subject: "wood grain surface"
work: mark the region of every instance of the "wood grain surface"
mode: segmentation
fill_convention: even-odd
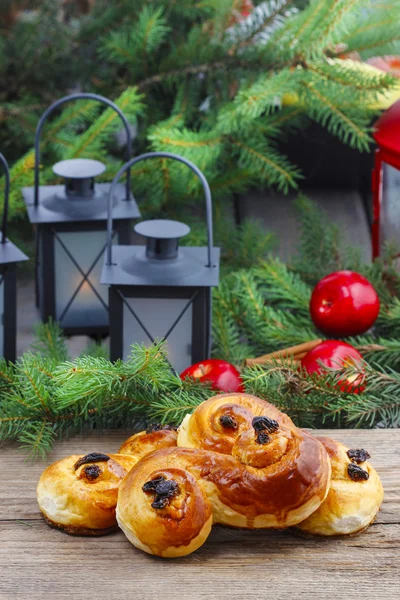
[[[205,545],[193,555],[178,559],[161,559],[149,556],[134,548],[120,532],[99,538],[85,538],[73,537],[50,528],[43,522],[36,503],[35,489],[39,476],[46,465],[68,454],[94,451],[115,452],[128,434],[120,431],[73,438],[56,444],[54,452],[44,462],[26,463],[23,456],[13,444],[0,446],[1,483],[0,488],[0,600],[118,600],[127,598],[138,600],[193,600],[197,599],[256,600],[295,600],[304,598],[322,600],[350,600],[354,598],[396,600],[400,599],[400,430],[324,430],[321,434],[330,435],[352,447],[364,447],[372,454],[371,461],[380,474],[385,490],[384,503],[376,521],[366,532],[355,536],[332,539],[305,537],[292,529],[284,532],[262,531],[239,531],[216,526]]]

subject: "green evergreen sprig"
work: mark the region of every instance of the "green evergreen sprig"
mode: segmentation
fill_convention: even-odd
[[[293,266],[286,265],[274,257],[246,255],[245,237],[241,254],[228,257],[234,270],[226,274],[213,295],[213,355],[237,364],[241,369],[246,391],[264,398],[289,414],[299,426],[338,427],[400,426],[400,344],[397,333],[399,326],[399,277],[394,267],[395,253],[389,249],[383,258],[372,265],[358,265],[361,271],[370,274],[381,298],[381,312],[372,332],[346,340],[361,352],[366,363],[334,372],[328,371],[321,376],[307,375],[290,359],[244,369],[244,359],[321,337],[309,317],[308,305],[313,283],[327,273],[326,263],[320,261],[310,240],[314,237],[326,257],[334,256],[330,268],[350,268],[355,253],[343,251],[337,230],[310,201],[303,198],[299,206],[301,223],[300,254]],[[134,346],[128,360],[113,363],[106,359],[102,347],[95,346],[84,356],[70,360],[60,328],[54,323],[38,326],[33,352],[25,353],[14,366],[0,360],[0,440],[16,440],[30,457],[44,456],[58,437],[93,428],[127,427],[135,431],[149,422],[159,421],[179,425],[185,415],[201,402],[215,393],[210,386],[191,380],[182,381],[169,365],[165,348],[161,342],[150,347]],[[361,378],[358,395],[349,392],[343,382]],[[315,269],[312,273],[307,267],[311,260],[315,260]]]
[[[11,219],[26,214],[19,187],[33,184],[33,154],[30,148],[38,116],[52,100],[74,89],[97,92],[116,100],[129,118],[136,133],[135,152],[158,150],[177,152],[196,163],[206,173],[215,199],[220,203],[256,185],[274,187],[285,192],[297,188],[302,177],[301,170],[282,154],[277,143],[290,131],[315,120],[341,140],[360,150],[368,149],[371,141],[370,126],[377,100],[394,88],[395,80],[386,73],[365,71],[353,57],[397,51],[400,45],[396,24],[400,18],[400,6],[397,0],[380,3],[369,0],[318,0],[306,3],[300,0],[258,0],[250,17],[240,20],[237,0],[174,0],[158,0],[155,7],[145,0],[96,1],[89,15],[72,14],[45,0],[28,19],[18,19],[1,40],[0,79],[0,141],[14,162],[11,172]],[[43,157],[48,165],[62,158],[85,156],[103,159],[107,151],[108,179],[115,173],[124,157],[123,149],[114,139],[119,120],[92,103],[79,103],[55,115],[44,132]],[[180,214],[190,198],[193,209],[202,195],[201,185],[183,167],[164,160],[152,167],[139,165],[133,172],[135,188],[143,197],[141,205],[149,214],[171,208]],[[50,184],[58,182],[51,169],[44,166],[40,182]],[[345,61],[342,54],[352,52]]]

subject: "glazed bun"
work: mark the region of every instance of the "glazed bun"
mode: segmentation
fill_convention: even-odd
[[[306,514],[311,514],[323,501],[327,495],[330,477],[330,466],[327,454],[322,444],[310,435],[297,428],[289,417],[267,402],[254,396],[246,394],[222,394],[211,398],[199,405],[193,413],[185,418],[179,429],[178,445],[206,451],[202,459],[204,478],[203,485],[212,501],[215,522],[237,527],[252,528],[285,528],[304,520]],[[211,464],[218,465],[218,470],[212,469]],[[218,453],[210,458],[209,452]]]
[[[117,511],[117,520],[119,526],[133,545],[148,553],[167,558],[187,555],[199,548],[205,541],[210,533],[213,520],[211,505],[198,478],[187,469],[188,463],[185,451],[177,449],[166,449],[153,453],[139,461],[121,485],[119,492]],[[195,457],[190,450],[189,460]]]
[[[210,531],[212,523],[248,528],[283,528],[297,524],[305,519],[319,507],[328,493],[331,470],[329,458],[323,445],[309,434],[297,428],[288,417],[267,402],[245,394],[229,394],[211,398],[200,405],[182,424],[179,430],[177,448],[171,447],[154,452],[141,459],[122,483],[119,491],[117,511],[118,524],[132,543],[144,551],[163,557],[181,556],[188,554],[203,544]]]
[[[332,466],[332,474],[329,492],[326,499],[317,510],[297,527],[305,532],[325,536],[352,534],[364,529],[374,521],[383,500],[383,488],[377,472],[368,461],[369,453],[362,449],[350,449],[338,442],[326,437],[321,437],[320,440],[324,445],[329,455]]]
[[[172,447],[176,447],[177,443],[177,431],[173,428],[167,425],[152,425],[145,431],[140,432],[127,439],[121,446],[119,450],[119,454],[128,454],[134,456],[137,461],[151,452],[162,449]]]
[[[267,402],[255,396],[247,394],[221,394],[211,398],[200,404],[192,414],[188,414],[184,419],[178,430],[178,446],[200,448],[226,454],[231,454],[236,440],[241,433],[252,429],[252,422],[254,417],[266,415],[271,419],[278,421],[280,425],[295,428],[294,424],[289,417]]]
[[[41,476],[37,488],[37,498],[40,510],[48,524],[61,529],[71,534],[94,536],[108,533],[117,527],[115,512],[118,494],[118,488],[121,482],[136,462],[134,458],[129,455],[92,453],[85,456],[73,455],[58,461],[47,467]]]

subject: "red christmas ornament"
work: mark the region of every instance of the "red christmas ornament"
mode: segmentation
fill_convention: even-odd
[[[310,309],[311,317],[316,327],[326,334],[340,337],[344,337],[362,334],[372,326],[379,314],[380,304],[379,298],[374,288],[365,277],[352,271],[344,270],[327,275],[317,284],[313,291],[310,302]]]
[[[374,166],[372,177],[373,208],[372,237],[372,257],[375,258],[380,255],[382,227],[381,220],[381,213],[384,213],[384,207],[386,203],[386,195],[385,191],[386,185],[384,175],[384,164],[389,165],[395,169],[400,170],[400,99],[381,115],[381,116],[375,124],[373,136],[377,145],[375,153]]]
[[[206,382],[211,382],[213,389],[225,392],[244,392],[244,387],[238,370],[231,364],[225,361],[217,359],[210,359],[194,364],[181,373],[180,377],[183,379],[190,377]]]
[[[310,351],[306,355],[301,361],[301,367],[306,370],[309,374],[316,373],[320,374],[325,372],[325,368],[339,370],[357,364],[361,364],[363,359],[360,353],[353,347],[345,342],[333,340],[326,340],[315,347]],[[363,376],[356,374],[338,382],[338,386],[342,392],[351,392],[357,394],[361,392],[365,389],[363,385]]]

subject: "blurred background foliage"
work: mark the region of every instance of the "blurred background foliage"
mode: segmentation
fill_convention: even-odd
[[[377,2],[370,0],[173,0],[77,0],[3,0],[0,9],[0,147],[12,165],[11,218],[18,221],[26,215],[19,188],[33,183],[33,141],[36,122],[46,107],[60,96],[75,91],[92,91],[114,99],[128,115],[134,136],[134,151],[163,150],[179,153],[194,161],[208,177],[215,201],[217,241],[226,244],[226,257],[237,266],[228,243],[243,250],[239,267],[248,265],[251,245],[264,234],[256,225],[249,224],[232,237],[227,234],[225,203],[251,188],[273,187],[285,193],[300,186],[303,172],[279,151],[279,142],[288,134],[314,120],[350,146],[366,152],[370,146],[371,123],[383,96],[392,90],[395,80],[386,73],[364,68],[362,59],[399,51],[400,2],[396,0]],[[57,114],[45,129],[41,183],[57,182],[50,166],[58,159],[85,156],[108,162],[104,179],[110,179],[122,162],[124,141],[117,118],[92,102],[82,101]],[[192,244],[205,237],[199,218],[202,214],[201,187],[184,166],[164,160],[139,165],[134,171],[134,187],[146,217],[162,214],[168,206],[168,215],[183,216],[193,227]],[[270,249],[271,238],[259,242]]]

